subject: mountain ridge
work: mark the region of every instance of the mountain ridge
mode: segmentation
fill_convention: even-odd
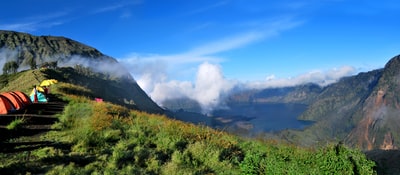
[[[136,108],[151,113],[164,113],[164,110],[157,105],[140,87],[134,79],[124,67],[115,59],[102,53],[94,48],[65,37],[47,36],[36,36],[26,33],[11,31],[0,30],[0,47],[5,54],[0,54],[5,62],[14,61],[22,70],[31,69],[33,70],[45,66],[48,62],[53,62],[60,67],[61,66],[80,68],[80,73],[88,75],[101,76],[106,79],[109,79],[119,83],[118,87],[112,88],[111,84],[108,89],[103,90],[103,95],[100,92],[99,96],[108,96],[105,93],[113,91],[116,95],[110,99],[118,102],[118,104],[129,104],[131,100],[136,104]],[[91,85],[88,81],[78,79],[76,72],[72,72],[70,76],[74,77],[73,81],[78,84],[84,86],[91,86],[95,89],[102,89],[102,87],[93,87],[94,85],[101,86],[101,84],[93,81]]]
[[[384,68],[374,70],[360,73],[354,76],[346,77],[339,81],[326,87],[326,88],[300,117],[300,119],[316,121],[315,124],[302,131],[285,130],[280,133],[281,136],[293,142],[308,145],[326,140],[341,141],[350,146],[360,148],[364,150],[383,149],[397,149],[400,144],[399,130],[397,126],[400,124],[400,118],[398,118],[400,111],[399,101],[400,97],[397,93],[400,89],[399,85],[400,75],[399,71],[400,67],[400,56],[395,56],[388,61]]]

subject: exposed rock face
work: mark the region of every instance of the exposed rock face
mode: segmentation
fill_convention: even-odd
[[[383,100],[385,93],[383,90],[378,90],[375,102],[375,106],[381,106],[382,105],[384,101],[383,102],[384,98]]]
[[[383,143],[382,144],[380,147],[380,149],[387,150],[398,149],[398,147],[394,145],[394,140],[393,136],[391,132],[389,132],[385,134]]]

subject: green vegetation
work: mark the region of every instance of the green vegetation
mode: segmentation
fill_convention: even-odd
[[[21,127],[25,122],[26,120],[23,118],[17,118],[14,120],[8,125],[5,127],[9,130],[17,130],[18,128],[22,128]]]
[[[69,102],[63,113],[59,115],[59,121],[53,125],[53,130],[42,135],[37,142],[46,143],[40,146],[32,147],[16,153],[0,153],[0,174],[39,174],[43,173],[50,174],[339,174],[374,174],[374,163],[366,159],[365,155],[360,151],[348,148],[340,144],[330,144],[317,148],[305,148],[269,140],[248,140],[203,126],[198,126],[170,119],[164,116],[150,114],[133,110],[107,102],[97,103],[81,94],[85,94],[91,90],[79,86],[60,82],[52,91]],[[9,141],[11,143],[23,142],[23,138],[16,138]],[[65,89],[74,89],[74,91],[65,91]],[[83,93],[76,93],[80,89]]]
[[[16,61],[12,61],[5,63],[3,67],[3,74],[7,74],[16,73],[19,66]]]

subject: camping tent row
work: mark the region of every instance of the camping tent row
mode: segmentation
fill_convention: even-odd
[[[28,96],[24,93],[19,91],[13,91],[11,92],[4,92],[0,94],[0,114],[7,114],[23,109],[27,106],[31,104],[32,104],[32,102]]]

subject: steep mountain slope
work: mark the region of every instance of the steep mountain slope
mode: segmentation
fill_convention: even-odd
[[[20,69],[33,69],[40,67],[46,63],[52,62],[59,66],[75,67],[78,72],[70,71],[69,76],[65,79],[77,84],[99,90],[98,97],[105,97],[105,100],[115,101],[119,104],[134,104],[135,108],[153,113],[163,113],[164,111],[157,104],[153,102],[139,86],[127,70],[113,58],[105,55],[93,48],[65,37],[43,36],[34,36],[24,33],[9,31],[0,31],[0,46],[2,53],[0,56],[3,64],[10,61],[16,61]],[[108,85],[104,85],[109,80],[117,82],[118,86]],[[103,81],[93,81],[93,76],[101,77]]]
[[[368,72],[364,73],[360,73],[355,76],[347,77],[343,78],[336,83],[330,85],[324,88],[324,89],[311,104],[309,108],[305,113],[300,116],[300,119],[318,121],[324,118],[334,118],[337,116],[346,116],[354,114],[354,109],[358,107],[372,91],[376,85],[378,80],[382,73],[382,70],[375,70]]]
[[[346,138],[346,142],[353,145],[361,146],[368,149],[378,148],[383,149],[397,149],[400,145],[400,102],[400,56],[396,56],[389,61],[385,66],[382,76],[373,91],[365,101],[363,107],[358,110],[358,113],[362,114],[362,117],[355,127]]]
[[[300,117],[300,119],[316,121],[316,123],[303,131],[299,131],[287,130],[280,133],[282,137],[294,142],[309,145],[329,140],[334,141],[344,141],[345,144],[366,150],[377,149],[395,149],[399,147],[400,143],[399,127],[400,121],[400,96],[398,93],[400,89],[400,56],[396,56],[389,61],[384,68],[368,72],[345,78],[336,83],[326,87],[316,99]]]

